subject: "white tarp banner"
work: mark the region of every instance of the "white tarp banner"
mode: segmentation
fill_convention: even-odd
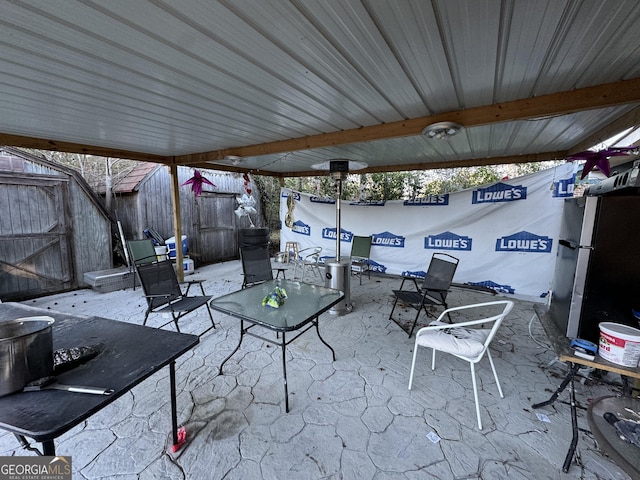
[[[449,253],[460,260],[453,282],[485,286],[504,292],[526,297],[542,297],[551,289],[564,198],[572,196],[575,178],[574,164],[568,163],[548,170],[464,191],[403,201],[357,202],[341,201],[341,257],[349,256],[353,236],[372,236],[371,262],[373,271],[386,274],[423,276],[434,252]],[[298,242],[299,249],[321,245],[323,258],[335,258],[336,244],[336,209],[334,199],[324,199],[282,188],[280,210],[282,251],[286,242]]]

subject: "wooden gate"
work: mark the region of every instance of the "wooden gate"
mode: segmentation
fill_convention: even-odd
[[[0,246],[0,300],[10,300],[27,298],[70,289],[75,287],[69,238],[71,230],[66,207],[68,200],[68,182],[65,178],[43,177],[36,178],[17,175],[6,176],[0,175]]]
[[[198,244],[196,250],[199,254],[199,261],[205,263],[238,258],[238,248],[235,224],[234,210],[236,205],[235,196],[231,194],[224,194],[212,192],[203,192],[197,199],[198,221],[194,227],[198,230],[197,239]]]

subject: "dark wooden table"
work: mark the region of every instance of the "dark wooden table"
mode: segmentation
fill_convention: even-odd
[[[100,344],[100,353],[86,362],[57,376],[59,384],[110,388],[114,390],[111,395],[101,395],[54,390],[46,390],[14,393],[0,398],[0,428],[12,432],[20,438],[28,437],[42,443],[43,455],[55,455],[55,439],[108,405],[140,383],[167,365],[170,369],[170,390],[173,444],[178,444],[175,373],[175,360],[199,343],[198,336],[163,330],[92,316],[77,316],[31,307],[16,303],[1,303],[0,308],[0,321],[24,317],[46,315],[55,319],[52,332],[54,350]]]
[[[225,363],[235,354],[242,344],[244,335],[249,335],[282,347],[282,359],[286,412],[289,412],[288,391],[286,365],[286,346],[314,326],[319,338],[330,350],[335,361],[335,353],[333,349],[321,336],[318,325],[319,316],[344,299],[344,292],[337,290],[297,281],[281,279],[275,279],[211,300],[210,308],[240,319],[240,336],[239,343],[227,358],[220,364],[220,375]],[[287,294],[287,298],[279,308],[271,308],[262,306],[262,299],[277,287],[284,288]],[[280,340],[276,342],[256,334],[251,331],[255,326],[260,326],[278,333]],[[287,339],[287,333],[296,331],[295,337]],[[250,323],[245,328],[245,322]]]

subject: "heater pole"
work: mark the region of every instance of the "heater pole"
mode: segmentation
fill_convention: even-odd
[[[336,180],[337,184],[336,189],[337,193],[336,202],[336,262],[339,262],[341,257],[340,247],[341,241],[341,207],[342,185],[342,181],[339,176]]]

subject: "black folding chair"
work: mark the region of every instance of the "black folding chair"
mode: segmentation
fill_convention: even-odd
[[[459,260],[451,255],[440,253],[434,253],[421,286],[419,286],[415,277],[404,277],[399,290],[393,290],[395,299],[389,319],[393,321],[406,331],[405,327],[397,320],[393,318],[394,311],[399,301],[417,310],[413,324],[408,334],[410,338],[416,326],[421,309],[429,316],[432,316],[427,309],[428,305],[443,306],[446,310],[448,307],[446,300]],[[402,290],[406,280],[412,281],[416,290]]]
[[[151,239],[146,238],[139,240],[131,240],[127,241],[127,247],[131,258],[130,270],[134,271],[137,265],[156,262],[158,259],[156,255],[155,248]],[[135,291],[136,285],[136,274],[133,277],[133,288]]]
[[[370,253],[372,241],[372,236],[363,237],[365,236],[353,236],[351,254],[351,271],[359,276],[359,283],[362,284],[362,274],[366,271],[370,280]]]
[[[265,281],[273,279],[273,269],[269,254],[268,245],[257,245],[253,246],[245,246],[240,248],[240,252],[244,277],[242,288],[246,288]]]
[[[170,312],[177,331],[181,332],[177,321],[187,314],[205,305],[213,325],[199,335],[201,335],[216,327],[208,303],[212,296],[205,295],[201,280],[187,281],[187,291],[183,294],[171,260],[164,261],[135,265],[144,291],[148,306],[145,315],[143,325],[146,325],[150,313],[159,313]],[[197,283],[200,287],[202,295],[198,296],[188,296],[189,288]],[[168,322],[160,326],[161,328],[172,322]]]

